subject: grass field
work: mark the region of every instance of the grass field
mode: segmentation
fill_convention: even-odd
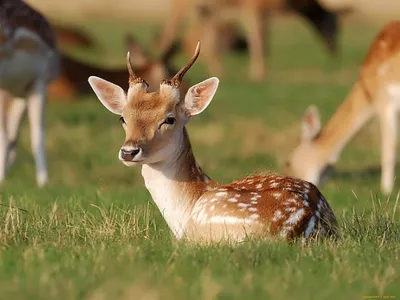
[[[276,243],[250,242],[235,248],[219,246],[200,248],[176,242],[144,187],[139,169],[128,169],[117,160],[117,152],[123,141],[124,134],[117,117],[106,111],[94,97],[71,104],[50,103],[47,112],[47,146],[51,183],[46,189],[37,189],[34,180],[34,171],[27,126],[23,129],[17,161],[1,190],[0,225],[0,299],[11,299],[285,299],[361,299],[365,296],[387,296],[400,297],[400,209],[396,209],[397,185],[393,196],[387,199],[379,193],[379,132],[375,123],[370,124],[347,147],[332,179],[320,187],[339,219],[343,238],[337,242],[321,242],[309,245]],[[345,23],[341,43],[341,58],[335,61],[328,57],[310,31],[298,20],[276,21],[272,28],[269,78],[263,85],[247,81],[247,61],[245,56],[227,56],[225,63],[227,71],[214,100],[205,112],[191,121],[188,128],[199,163],[211,177],[224,183],[257,170],[279,170],[284,158],[299,140],[299,120],[307,106],[312,103],[319,106],[324,123],[345,96],[355,78],[369,43],[379,28],[367,24]],[[143,25],[135,26],[102,24],[85,24],[107,51],[92,53],[79,52],[75,54],[96,63],[123,64],[125,54],[121,39],[124,29],[139,33],[143,42],[150,39],[152,31]],[[193,84],[208,77],[203,64],[199,63],[187,75]],[[183,63],[183,58],[179,57],[176,63]]]

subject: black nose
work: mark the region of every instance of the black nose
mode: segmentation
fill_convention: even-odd
[[[136,155],[140,152],[140,149],[131,149],[127,150],[122,148],[121,151],[121,156],[123,160],[128,161],[132,161]]]

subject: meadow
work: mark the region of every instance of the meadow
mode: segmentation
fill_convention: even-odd
[[[293,244],[253,241],[234,247],[218,245],[201,248],[175,241],[143,184],[139,168],[127,168],[118,161],[117,153],[125,135],[117,117],[109,113],[94,96],[71,103],[50,102],[47,108],[46,130],[50,185],[42,190],[36,187],[27,123],[22,132],[17,161],[0,191],[0,299],[228,299],[361,299],[368,296],[383,296],[400,297],[400,210],[398,206],[399,184],[388,199],[380,193],[380,139],[378,125],[372,121],[347,147],[331,179],[320,187],[338,217],[343,237],[338,242],[297,243]],[[285,158],[300,139],[300,119],[306,108],[313,103],[319,107],[324,124],[343,100],[357,76],[358,70],[371,40],[380,28],[373,24],[345,21],[340,39],[340,57],[332,59],[300,19],[278,19],[272,25],[269,64],[269,77],[263,84],[250,82],[247,78],[247,56],[227,55],[224,59],[226,71],[214,100],[205,112],[191,120],[188,129],[198,162],[211,177],[224,183],[257,171],[269,170],[279,172]],[[123,65],[125,56],[122,39],[123,33],[127,31],[134,33],[145,43],[150,41],[155,28],[154,24],[131,24],[84,23],[86,27],[103,47],[96,52],[80,51],[72,54],[97,64]],[[186,76],[193,84],[209,77],[203,64],[199,61]],[[185,61],[185,57],[177,57],[177,67]]]

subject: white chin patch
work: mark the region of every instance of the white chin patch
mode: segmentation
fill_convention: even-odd
[[[132,167],[138,164],[139,164],[141,163],[131,161],[127,161],[121,160],[124,165],[130,167]]]

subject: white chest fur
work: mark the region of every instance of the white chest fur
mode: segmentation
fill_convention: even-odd
[[[177,186],[177,182],[173,179],[175,171],[175,168],[162,167],[157,169],[147,165],[142,166],[142,174],[144,178],[146,187],[149,191],[154,201],[159,209],[165,220],[177,239],[182,238],[186,228],[189,218],[189,208],[188,203],[190,203],[183,193],[181,189]]]

